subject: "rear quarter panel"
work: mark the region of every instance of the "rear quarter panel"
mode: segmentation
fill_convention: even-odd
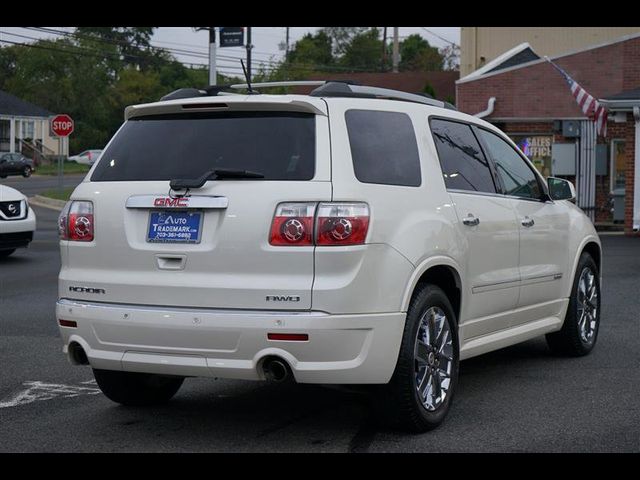
[[[445,187],[428,124],[429,107],[397,101],[358,99],[327,99],[331,129],[333,201],[360,201],[369,204],[371,218],[366,242],[371,256],[377,259],[351,278],[350,298],[362,312],[405,311],[408,305],[407,292],[412,290],[421,272],[436,264],[447,264],[455,267],[462,278],[464,274],[459,267],[464,246],[455,234],[456,214]],[[362,183],[355,176],[344,112],[350,109],[357,109],[402,112],[410,116],[413,124],[421,161],[421,185],[417,187]],[[352,248],[342,251],[318,248],[316,252],[316,276],[314,286],[314,308],[321,307],[331,308],[332,277],[323,265],[352,262],[359,253]]]

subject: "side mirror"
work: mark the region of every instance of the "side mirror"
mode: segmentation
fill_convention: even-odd
[[[552,200],[565,200],[574,201],[576,197],[575,187],[572,183],[567,180],[562,179],[555,177],[548,177],[547,182],[549,191],[549,195]]]

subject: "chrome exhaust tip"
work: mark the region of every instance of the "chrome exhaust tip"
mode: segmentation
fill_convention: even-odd
[[[262,367],[266,380],[279,383],[285,381],[291,377],[291,373],[290,368],[286,361],[280,359],[276,357],[272,357],[265,360]]]

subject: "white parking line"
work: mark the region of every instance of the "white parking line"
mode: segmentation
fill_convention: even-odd
[[[95,395],[100,393],[99,388],[91,386],[77,386],[40,382],[42,381],[27,381],[22,384],[27,388],[15,394],[7,400],[0,402],[0,408],[14,407],[40,401],[49,400],[60,397],[65,398],[70,398],[82,395]],[[81,385],[95,385],[95,380],[85,382],[81,382]]]

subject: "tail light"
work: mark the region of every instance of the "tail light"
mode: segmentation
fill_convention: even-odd
[[[94,240],[94,226],[93,203],[89,201],[71,201],[66,204],[59,217],[58,222],[58,227],[60,239],[64,240],[90,242]]]
[[[320,203],[318,208],[317,221],[317,230],[316,245],[355,245],[364,243],[367,234],[369,222],[369,210],[367,205],[363,203]]]
[[[314,223],[315,203],[283,203],[278,206],[271,227],[269,242],[271,245],[282,246],[306,246],[313,245],[313,231]]]
[[[334,202],[330,203],[319,203],[316,216],[316,203],[285,203],[278,205],[270,230],[269,243],[276,246],[345,245],[352,245],[363,244],[366,238],[369,222],[369,207],[364,203],[345,203]]]

